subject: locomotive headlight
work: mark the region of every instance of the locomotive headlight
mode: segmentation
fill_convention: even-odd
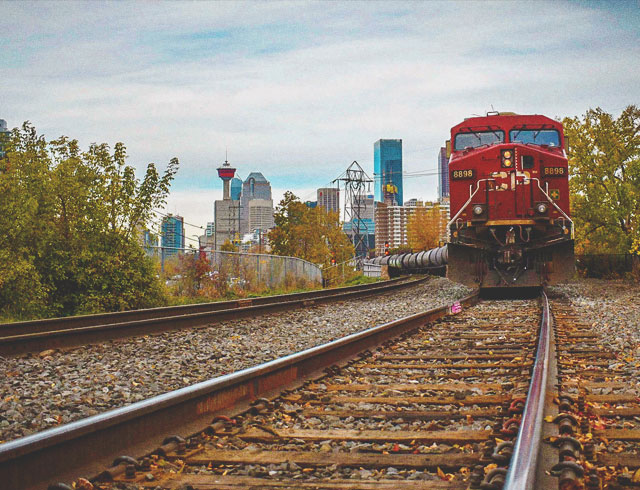
[[[476,205],[473,207],[473,211],[474,215],[479,216],[482,214],[483,214],[484,210],[482,206],[478,205]]]
[[[513,167],[513,150],[502,150],[501,155],[501,166],[504,168],[509,168]]]
[[[536,210],[539,214],[543,214],[547,212],[548,208],[548,206],[544,203],[540,203],[536,206]]]

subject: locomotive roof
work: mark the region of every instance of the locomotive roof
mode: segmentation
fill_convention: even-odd
[[[462,122],[452,127],[451,132],[456,134],[460,129],[469,128],[478,128],[490,126],[495,126],[507,129],[524,124],[533,126],[550,125],[557,129],[562,129],[561,123],[543,115],[530,115],[508,114],[491,115],[467,118]]]

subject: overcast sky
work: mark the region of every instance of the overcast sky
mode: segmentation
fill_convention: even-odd
[[[627,104],[640,104],[640,5],[639,1],[589,2],[398,2],[96,2],[0,2],[0,115],[12,128],[29,119],[48,140],[63,135],[78,139],[85,149],[91,142],[126,143],[131,162],[140,172],[151,161],[164,168],[171,157],[178,156],[181,167],[173,184],[167,212],[183,215],[187,223],[203,226],[213,219],[213,201],[222,197],[222,185],[214,170],[228,157],[243,179],[252,171],[262,172],[272,185],[276,203],[288,189],[303,199],[315,199],[315,189],[329,184],[355,159],[373,176],[373,142],[381,138],[402,138],[404,171],[436,174],[438,150],[449,136],[449,128],[469,116],[493,110],[543,114],[552,117],[576,116],[598,106],[617,115]],[[435,199],[438,193],[435,175],[404,178],[404,198]],[[201,231],[187,226],[187,236]]]

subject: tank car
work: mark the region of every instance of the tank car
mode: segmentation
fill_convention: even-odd
[[[466,119],[451,129],[449,168],[450,188],[450,210],[447,276],[453,280],[473,287],[490,288],[520,286],[524,287],[555,283],[568,279],[574,272],[573,246],[574,226],[570,217],[567,156],[565,150],[565,139],[561,123],[541,115],[496,114]]]

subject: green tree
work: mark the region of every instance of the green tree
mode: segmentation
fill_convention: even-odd
[[[126,165],[126,149],[121,143],[116,144],[112,153],[106,144],[92,145],[87,152],[81,152],[77,141],[62,137],[47,143],[28,122],[13,131],[7,145],[5,158],[0,161],[0,191],[3,195],[0,205],[0,224],[6,232],[0,239],[0,314],[17,318],[118,310],[158,305],[164,302],[163,291],[152,262],[145,254],[138,240],[138,232],[147,224],[153,208],[164,205],[171,181],[178,167],[178,159],[172,159],[165,174],[160,178],[154,164],[149,164],[142,182],[136,179],[133,167]]]
[[[565,118],[563,122],[570,146],[568,150],[570,174],[571,204],[573,218],[576,224],[576,252],[581,253],[628,253],[640,239],[640,109],[630,104],[617,119],[599,108],[589,111],[581,118]]]
[[[292,256],[299,256],[300,251],[298,249],[299,239],[296,235],[297,227],[301,226],[303,222],[303,218],[307,211],[306,205],[299,200],[292,192],[286,191],[282,199],[276,208],[274,215],[274,219],[275,227],[268,232],[268,237],[272,251],[275,255]]]

